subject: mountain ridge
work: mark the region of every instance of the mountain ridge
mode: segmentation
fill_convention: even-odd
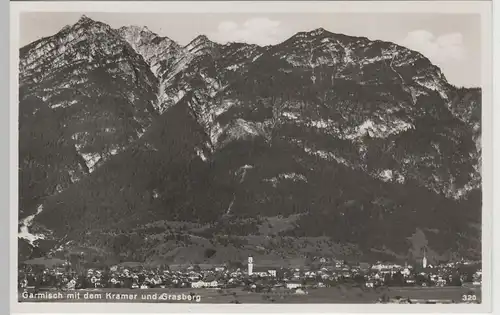
[[[19,196],[31,200],[31,211],[23,211],[25,217],[41,206],[42,211],[34,218],[34,224],[52,231],[46,238],[58,243],[68,234],[81,245],[104,248],[111,254],[120,255],[115,239],[126,239],[137,252],[126,258],[147,259],[156,256],[167,260],[178,246],[194,257],[201,251],[198,237],[230,256],[241,257],[262,247],[265,255],[280,242],[291,237],[325,255],[326,244],[330,255],[339,255],[337,246],[349,244],[350,252],[371,256],[376,248],[389,255],[403,255],[409,247],[416,256],[422,244],[407,243],[412,234],[430,230],[443,231],[439,238],[426,231],[423,243],[431,242],[436,257],[468,253],[476,256],[478,233],[468,224],[480,222],[480,119],[480,89],[458,89],[449,84],[440,70],[421,54],[391,43],[331,33],[323,29],[300,32],[279,44],[263,47],[241,43],[218,44],[201,35],[184,47],[145,28],[132,26],[115,29],[83,17],[73,26],[21,48],[21,100],[34,96],[33,105],[20,104],[23,110],[42,107],[53,98],[53,91],[46,100],[40,85],[54,86],[46,77],[29,81],[30,65],[39,60],[46,62],[56,45],[51,42],[74,32],[88,35],[77,37],[92,48],[99,33],[104,43],[115,43],[121,50],[106,46],[98,53],[82,51],[68,57],[68,63],[83,69],[75,59],[104,70],[81,88],[92,100],[109,106],[109,99],[95,92],[95,88],[111,95],[129,95],[116,101],[131,103],[131,121],[139,119],[137,108],[145,106],[148,117],[114,156],[103,160],[95,170],[54,192],[51,187],[60,185],[60,175],[54,175],[50,185],[38,184],[48,197],[33,197],[33,171],[42,168],[46,174],[61,174],[61,165],[73,165],[71,160],[55,164],[56,172],[43,166],[44,155],[22,169],[27,178]],[[38,126],[44,136],[47,129],[38,116],[27,111],[22,120],[26,130],[19,139],[26,146],[33,141],[31,125]],[[128,66],[118,72],[124,86],[109,88],[98,77],[113,71],[124,56]],[[291,227],[260,240],[257,234],[267,222],[287,222]],[[181,220],[205,226],[178,230],[167,223]],[[373,235],[398,224],[407,227],[392,234]],[[309,255],[315,251],[291,247],[288,255]],[[89,133],[94,131],[97,112],[86,117]],[[113,128],[129,132],[130,127],[112,122]],[[61,76],[61,84],[68,82],[64,68],[54,76]],[[76,47],[59,40],[58,50]],[[47,120],[57,124],[65,114],[58,114]],[[421,204],[410,192],[430,201]],[[63,148],[75,146],[62,137]],[[158,222],[153,233],[144,226]],[[370,240],[363,236],[363,230],[372,232]],[[237,230],[246,231],[223,241]],[[339,228],[338,232],[329,231],[328,224]],[[453,239],[455,233],[463,233],[465,238]],[[114,145],[112,139],[101,148]],[[314,237],[328,237],[326,243]],[[46,112],[51,116],[57,107]],[[162,239],[170,245],[160,245]],[[177,243],[169,243],[173,236]],[[436,216],[443,222],[434,222]]]

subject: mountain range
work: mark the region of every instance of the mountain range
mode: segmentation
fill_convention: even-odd
[[[278,45],[260,46],[242,43],[217,44],[201,34],[185,47],[144,27],[130,26],[116,29],[82,15],[77,23],[19,49],[19,260],[46,255],[66,255],[73,251],[85,251],[92,263],[110,264],[121,260],[173,263],[218,263],[240,261],[253,254],[256,261],[270,260],[276,262],[332,257],[354,260],[392,260],[417,261],[425,250],[431,262],[459,257],[479,258],[481,250],[481,88],[460,88],[449,84],[441,70],[420,53],[389,42],[333,33],[321,28],[296,34]]]

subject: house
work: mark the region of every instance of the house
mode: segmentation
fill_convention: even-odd
[[[402,267],[401,265],[393,264],[384,264],[379,262],[379,263],[372,265],[371,269],[374,270],[382,271],[383,270],[398,270],[402,269]]]
[[[401,273],[404,274],[402,275],[406,277],[408,276],[412,273],[411,272],[407,266]]]
[[[238,277],[244,274],[240,271],[238,270],[234,272],[229,273],[231,274],[228,274],[232,277]]]
[[[313,271],[307,271],[303,274],[307,277],[308,277],[312,278],[316,276],[316,273]]]
[[[288,282],[290,283],[286,283],[286,288],[289,289],[294,289],[302,287],[302,284],[297,282]]]
[[[199,280],[201,281],[193,282],[191,284],[191,288],[213,288],[218,287],[219,283],[215,280],[211,281],[207,281]]]
[[[436,282],[436,286],[442,287],[446,285],[446,280],[444,279],[441,278],[443,277],[439,277],[437,281]]]
[[[304,295],[308,293],[300,288],[296,288],[295,290],[295,294],[297,294]]]
[[[270,267],[272,268],[265,266],[256,266],[253,271],[253,275],[257,275],[256,276],[265,278],[268,277],[276,277],[277,275],[277,269]]]
[[[69,281],[67,285],[67,289],[70,290],[75,290],[76,284],[76,283],[75,279],[73,279]]]
[[[191,287],[194,288],[201,288],[205,287],[205,282],[201,280],[194,282],[191,283]]]

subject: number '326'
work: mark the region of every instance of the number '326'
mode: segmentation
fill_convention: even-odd
[[[462,295],[462,301],[476,301],[477,299],[476,295]]]

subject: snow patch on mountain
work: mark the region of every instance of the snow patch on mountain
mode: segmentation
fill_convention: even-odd
[[[230,127],[230,131],[232,135],[239,138],[244,136],[247,135],[258,136],[262,134],[262,129],[259,125],[258,123],[246,121],[243,119],[237,119],[234,124]]]
[[[239,118],[225,127],[221,127],[217,124],[217,128],[212,128],[211,139],[213,145],[223,146],[231,142],[236,140],[247,139],[266,135],[264,123],[247,121],[243,119]]]
[[[236,71],[237,70],[243,66],[242,64],[236,64],[228,66],[225,69],[232,71]]]
[[[61,108],[67,108],[79,102],[76,100],[71,100],[69,101],[64,101],[60,103],[53,104],[49,107],[52,109]]]
[[[384,54],[384,55],[372,57],[373,58],[367,58],[360,60],[360,64],[362,65],[373,64],[371,63],[382,62],[387,62],[389,59],[389,62],[392,58],[392,55],[386,54]]]
[[[276,187],[279,182],[283,180],[291,180],[295,182],[297,182],[301,181],[305,183],[307,183],[308,182],[306,177],[302,174],[300,174],[292,172],[293,173],[283,173],[271,178],[262,180],[265,182],[271,182],[274,187]]]
[[[217,107],[216,106],[214,111],[215,117],[218,117],[224,113],[236,104],[234,100],[223,100],[219,107]]]
[[[477,186],[470,183],[468,183],[463,187],[455,190],[451,190],[449,193],[449,197],[450,195],[453,199],[458,200],[464,198],[472,190],[477,188]]]
[[[427,78],[414,78],[415,82],[421,86],[425,88],[433,91],[438,92],[441,97],[442,98],[447,101],[449,100],[449,96],[447,94],[442,82],[433,76],[431,80]]]
[[[86,164],[89,170],[89,172],[93,172],[97,166],[98,163],[101,159],[101,155],[98,153],[80,153],[80,154],[85,161]]]
[[[212,147],[214,147],[217,145],[219,137],[223,134],[224,130],[224,129],[219,122],[218,122],[214,124],[210,130],[209,134]]]
[[[321,119],[319,120],[311,120],[307,122],[306,121],[306,126],[311,127],[313,127],[319,129],[326,129],[330,127],[335,123],[334,121],[330,119],[326,120]]]
[[[389,169],[386,169],[379,172],[377,177],[383,181],[386,182],[392,182],[394,181],[401,184],[405,182],[405,177],[397,172]]]
[[[299,115],[295,113],[291,112],[286,112],[286,111],[282,113],[282,116],[287,118],[291,120],[297,120],[299,119]]]
[[[345,135],[345,138],[350,140],[357,139],[366,135],[376,138],[385,138],[391,135],[396,134],[415,127],[411,124],[399,119],[388,120],[378,123],[377,123],[369,119],[364,122],[358,126],[351,132]]]
[[[306,153],[322,158],[322,159],[331,161],[333,160],[340,164],[342,164],[349,167],[353,167],[354,166],[345,159],[334,154],[334,153],[323,150],[315,150],[309,147],[305,146],[303,148]]]
[[[77,172],[73,170],[69,170],[68,173],[70,177],[71,182],[74,183],[78,182],[81,178],[81,177],[77,175]]]
[[[204,160],[204,162],[208,160],[208,159],[204,153],[203,150],[197,147],[198,148],[195,148],[196,153],[199,158],[200,156],[200,160],[201,158],[203,162]]]
[[[20,221],[20,229],[18,235],[18,237],[26,240],[32,245],[34,245],[34,242],[37,240],[46,238],[46,236],[42,234],[31,233],[30,228],[32,227],[35,217],[40,214],[43,210],[43,205],[39,205],[36,213],[25,218]]]

